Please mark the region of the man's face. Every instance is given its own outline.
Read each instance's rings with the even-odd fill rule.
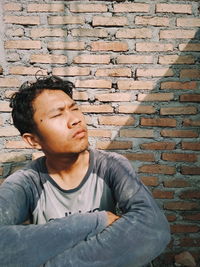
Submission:
[[[60,90],[49,90],[47,89],[37,96],[33,103],[34,114],[33,118],[36,124],[38,133],[36,137],[37,137],[37,141],[46,155],[54,155],[58,154],[62,155],[74,153],[79,153],[87,149],[88,145],[88,137],[87,128],[84,117],[82,113],[79,109],[75,102],[66,94]]]

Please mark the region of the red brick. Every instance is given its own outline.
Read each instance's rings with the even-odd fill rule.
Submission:
[[[127,51],[128,49],[128,44],[125,42],[106,42],[99,41],[95,42],[92,42],[91,45],[91,50],[94,51],[112,51],[116,52]]]
[[[200,120],[185,119],[183,122],[183,125],[186,126],[199,127],[200,125]]]
[[[86,76],[90,74],[90,68],[88,67],[83,67],[74,66],[70,67],[61,67],[53,68],[52,74],[58,76]]]
[[[30,148],[32,147],[25,142],[23,141],[6,141],[6,143],[5,148],[14,149],[21,149],[26,148]]]
[[[71,12],[78,13],[90,13],[93,12],[91,13],[99,12],[97,13],[103,12],[107,12],[107,5],[105,4],[82,4],[76,3],[74,4],[70,4],[69,9]]]
[[[180,44],[179,46],[179,50],[182,51],[200,51],[200,44],[198,43],[183,43],[185,44]]]
[[[174,210],[190,210],[197,209],[199,205],[199,204],[195,202],[190,202],[178,201],[174,201],[172,202],[164,203],[164,207],[165,209]]]
[[[113,109],[111,105],[81,105],[81,108],[82,112],[91,113],[102,113],[113,112]]]
[[[0,161],[1,163],[14,162],[21,162],[26,160],[26,158],[25,154],[23,154],[20,152],[11,152],[7,153],[1,153],[0,156]]]
[[[87,93],[86,92],[82,92],[74,91],[73,94],[73,99],[76,100],[88,100],[88,98],[89,98]]]
[[[9,71],[10,74],[19,75],[36,75],[37,71],[38,73],[39,71],[40,75],[47,75],[47,70],[41,68],[35,67],[30,67],[18,66],[14,66],[16,67],[11,67]]]
[[[177,18],[177,26],[180,27],[200,27],[200,19],[198,18]]]
[[[181,95],[180,98],[180,102],[200,102],[200,94],[183,94],[185,95]]]
[[[119,13],[124,12],[122,13],[126,12],[130,13],[135,12],[149,12],[150,6],[150,5],[143,3],[123,3],[119,4],[114,4],[114,12],[121,12]]]
[[[11,41],[6,41],[5,44],[5,48],[8,49],[20,49],[22,50],[29,49],[27,50],[32,49],[41,49],[41,43],[40,41],[24,40],[9,40]]]
[[[84,64],[109,64],[110,62],[110,56],[108,55],[90,55],[84,54],[86,55],[81,55],[77,56],[73,59],[73,63]]]
[[[135,19],[135,24],[141,25],[145,25],[160,26],[169,26],[169,18],[164,17],[160,17],[144,16],[136,16]]]
[[[187,213],[182,214],[184,220],[199,221],[200,221],[200,212],[196,213],[194,212],[189,214]]]
[[[195,62],[195,58],[191,55],[166,55],[162,56],[159,56],[159,62],[157,63],[165,65],[166,64],[172,65],[177,64],[194,64]]]
[[[136,120],[132,117],[126,116],[101,116],[97,119],[99,120],[99,124],[108,125],[114,125],[118,126],[116,125],[123,126],[134,125],[135,121]]]
[[[184,30],[180,29],[182,30],[161,30],[160,33],[160,39],[191,39],[195,37],[196,31],[194,30]]]
[[[75,82],[75,86],[81,88],[79,87],[84,88],[111,88],[112,86],[112,84],[110,80],[96,79],[90,79],[86,80],[78,80]]]
[[[178,137],[189,138],[198,137],[198,133],[194,131],[190,130],[169,130],[163,129],[161,132],[161,136],[168,137],[174,137],[174,138]]]
[[[187,191],[186,191],[182,193],[181,193],[179,197],[182,199],[200,199],[200,191],[194,190],[189,190]]]
[[[22,9],[22,5],[18,3],[12,3],[14,2],[5,4],[4,5],[3,7],[4,11],[21,11]]]
[[[157,4],[156,7],[156,13],[162,12],[163,13],[177,13],[192,14],[192,5],[182,4],[166,4],[162,3],[164,4]]]
[[[141,118],[141,120],[140,124],[143,126],[149,126],[166,127],[176,127],[176,120],[171,118]]]
[[[32,160],[34,160],[42,156],[44,156],[44,153],[41,151],[37,151],[39,152],[34,152],[32,155]]]
[[[138,138],[147,138],[154,137],[154,133],[153,130],[149,130],[143,129],[145,130],[131,129],[121,129],[119,135],[120,133],[120,137]]]
[[[176,170],[175,167],[164,165],[158,164],[154,164],[152,165],[144,165],[139,168],[139,172],[145,173],[162,174],[166,174],[171,175],[175,174]]]
[[[149,105],[150,106],[140,105],[120,105],[118,109],[119,114],[120,113],[124,113],[139,114],[152,114],[156,112],[155,108],[154,107]]]
[[[32,29],[31,30],[31,36],[32,38],[49,37],[66,37],[67,35],[67,31],[60,28],[34,28]]]
[[[93,29],[82,28],[78,29],[72,29],[71,34],[72,36],[79,37],[100,37],[98,38],[106,37],[108,36],[108,32],[104,29]]]
[[[199,227],[195,225],[186,225],[179,224],[175,225],[172,225],[171,228],[172,233],[195,233],[199,231],[200,227]]]
[[[40,20],[39,16],[24,16],[20,15],[22,16],[4,16],[4,22],[8,24],[12,24],[27,25],[38,25],[40,24]]]
[[[160,109],[160,114],[163,115],[174,115],[189,114],[189,115],[193,114],[197,114],[197,112],[198,112],[196,107],[186,106],[181,107],[183,106],[179,107],[164,107]]]
[[[67,42],[56,41],[52,42],[48,42],[47,46],[49,50],[84,50],[85,48],[85,44],[86,43],[77,41]]]
[[[28,4],[27,7],[27,11],[30,12],[38,12],[36,13],[41,12],[60,12],[64,11],[64,4]]]
[[[67,63],[67,57],[63,55],[44,54],[33,54],[32,56],[31,54],[30,61],[32,63],[38,63],[55,64],[63,64]]]
[[[122,141],[98,141],[95,148],[100,149],[116,150],[125,149],[131,149],[132,147],[132,142]]]
[[[0,137],[12,136],[16,136],[20,134],[19,133],[17,129],[12,126],[10,126],[6,127],[0,128]]]
[[[156,189],[151,193],[153,193],[153,197],[157,199],[173,199],[174,195],[174,192],[170,191],[164,191]]]
[[[181,148],[184,150],[200,150],[200,142],[182,142],[181,144]]]
[[[86,22],[85,21],[84,17],[78,16],[50,16],[48,19],[48,23],[51,25],[59,25],[72,24],[74,25],[78,24],[82,25]]]
[[[193,167],[186,166],[182,166],[181,169],[181,173],[184,175],[200,175],[200,167],[197,166]]]
[[[200,242],[200,238],[184,238],[180,240],[180,246],[183,247],[199,247]]]
[[[117,77],[131,77],[131,69],[129,68],[110,68],[106,69],[97,69],[96,74],[95,72],[95,76],[100,76]]]
[[[152,142],[148,143],[144,143],[140,145],[141,150],[142,149],[153,150],[171,150],[175,148],[176,144],[175,142]]]
[[[106,16],[94,16],[92,22],[92,26],[122,26],[128,25],[128,21],[126,17],[118,16],[114,16],[110,17]]]
[[[111,131],[107,130],[97,129],[90,129],[89,128],[88,133],[90,137],[99,137],[103,138],[104,137],[109,137],[110,139],[111,135]]]
[[[138,94],[138,101],[148,102],[149,101],[161,101],[161,102],[165,101],[169,101],[174,99],[174,94],[172,93],[151,93],[147,94],[142,93]]]
[[[125,153],[127,154],[123,154],[128,160],[133,161],[139,161],[150,162],[155,161],[155,159],[154,154],[150,153]]]
[[[177,162],[181,161],[186,162],[196,162],[197,160],[197,156],[196,154],[192,154],[186,153],[188,154],[182,153],[162,153],[162,159],[168,161]]]
[[[127,93],[110,93],[106,94],[99,94],[95,96],[96,99],[103,102],[117,102],[130,101],[131,99],[131,95]]]
[[[186,180],[179,178],[181,179],[176,178],[178,179],[168,180],[164,181],[164,186],[167,187],[178,188],[189,187],[191,184]]]
[[[9,87],[7,88],[14,87],[19,87],[20,85],[20,83],[18,79],[14,78],[0,78],[0,87]]]
[[[11,111],[11,108],[9,106],[9,102],[5,101],[1,101],[3,102],[0,102],[0,111],[3,112],[7,112]]]
[[[24,30],[20,28],[16,29],[12,29],[14,30],[10,29],[7,31],[6,32],[7,35],[15,37],[23,37],[24,35]]]
[[[121,55],[117,57],[117,63],[120,64],[148,64],[153,63],[153,56],[145,55]]]
[[[189,82],[162,82],[161,85],[161,89],[166,89],[181,90],[192,90],[196,89],[197,85],[197,83],[193,81]]]
[[[188,78],[195,79],[199,77],[200,77],[200,70],[196,69],[184,69],[180,71],[180,78]]]
[[[145,51],[143,52],[152,51],[173,51],[173,45],[171,44],[162,43],[154,42],[151,43],[145,42],[141,43],[136,43],[136,51]]]
[[[153,90],[154,86],[154,83],[151,81],[141,81],[119,80],[117,83],[119,91],[120,90]]]
[[[137,29],[121,29],[116,32],[116,38],[125,38],[129,39],[136,38],[142,39],[151,38],[152,36],[152,31],[150,29],[144,28],[139,28]]]
[[[171,222],[177,221],[175,220],[177,219],[176,215],[172,214],[170,214],[166,216],[168,221]]]
[[[154,176],[141,176],[140,178],[142,181],[146,186],[156,186],[160,183],[158,183],[158,178]]]
[[[161,77],[165,76],[163,77],[173,76],[174,74],[173,70],[169,68],[156,68],[158,69],[152,68],[154,69],[150,68],[152,69],[137,69],[136,72],[136,76],[139,77]]]

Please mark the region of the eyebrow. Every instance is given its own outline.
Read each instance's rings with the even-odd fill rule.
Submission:
[[[56,107],[53,108],[47,112],[47,115],[52,115],[50,114],[58,111],[62,111],[66,106],[66,104],[61,104],[63,105],[60,105]],[[68,107],[69,109],[77,105],[77,104],[74,100]]]

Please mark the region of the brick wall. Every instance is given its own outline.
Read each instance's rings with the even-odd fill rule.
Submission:
[[[199,115],[200,87],[200,40],[199,1],[152,0],[120,1],[45,1],[5,0],[1,2],[0,61],[0,149],[0,182],[31,159],[34,152],[22,142],[17,130],[12,125],[9,104],[9,97],[24,81],[34,79],[35,74],[44,75],[51,73],[68,79],[74,82],[76,86],[74,96],[81,106],[87,118],[91,146],[101,149],[116,151],[126,156],[131,162],[145,184],[151,189],[156,200],[164,210],[171,224],[172,242],[159,260],[169,264],[173,262],[175,254],[187,250],[199,261],[200,203],[199,179],[200,175],[199,152],[200,148],[199,133],[200,119]]]

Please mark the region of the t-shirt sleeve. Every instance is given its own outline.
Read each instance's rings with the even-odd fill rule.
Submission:
[[[94,236],[103,230],[107,224],[107,215],[105,211],[83,214],[77,214],[67,217],[53,220],[45,224],[39,225],[27,224],[29,225],[21,225],[29,216],[32,204],[32,189],[28,182],[18,176],[23,175],[23,172],[17,172],[0,186],[0,234],[1,238],[0,243],[0,262],[2,267],[9,267],[14,266],[27,267],[40,266],[49,260],[67,249],[72,247],[83,240],[87,240],[89,237]]]

